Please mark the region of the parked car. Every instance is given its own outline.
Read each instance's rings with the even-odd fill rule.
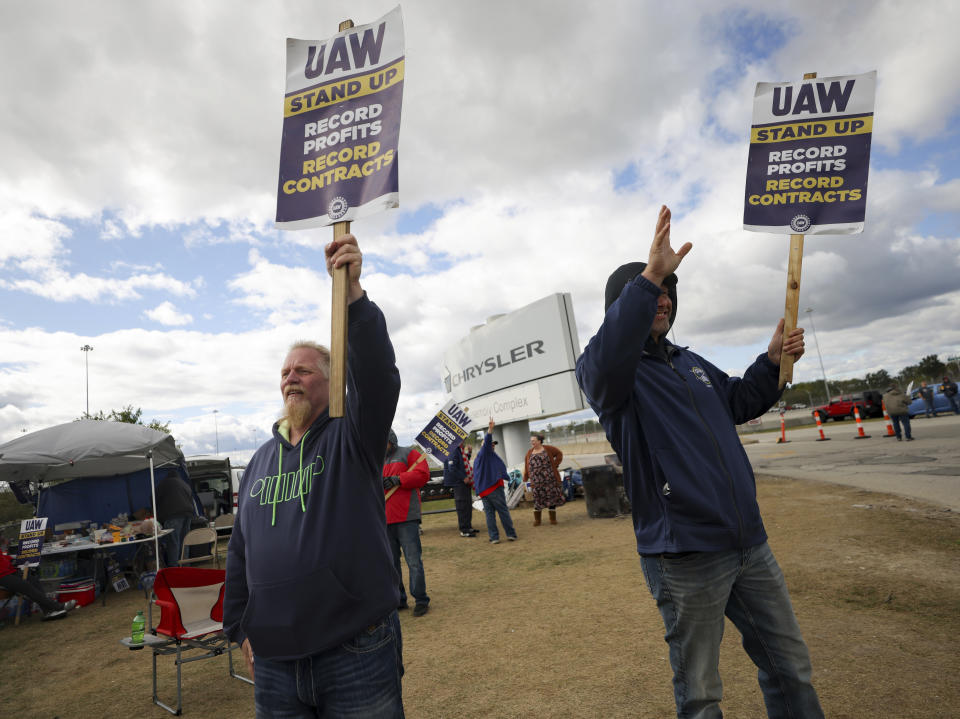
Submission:
[[[819,414],[821,422],[826,422],[829,418],[838,421],[855,417],[854,408],[858,409],[861,419],[882,416],[882,393],[876,390],[866,390],[862,392],[844,395],[831,399],[829,403],[815,407],[811,412],[815,416]]]
[[[926,406],[923,399],[920,395],[920,388],[916,387],[910,392],[911,401],[908,407],[908,414],[911,419],[917,416],[923,416],[926,411]],[[941,413],[951,414],[953,410],[947,397],[939,391],[939,386],[933,385],[929,385],[934,391],[934,412]]]

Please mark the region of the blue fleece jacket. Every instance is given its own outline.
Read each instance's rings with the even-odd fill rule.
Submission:
[[[454,487],[462,485],[467,477],[461,446],[458,446],[449,459],[445,462],[442,486],[449,487]]]
[[[756,499],[755,477],[734,426],[764,413],[778,398],[778,368],[762,353],[741,378],[732,378],[693,352],[666,342],[667,360],[643,350],[653,324],[660,288],[638,275],[609,307],[601,327],[576,363],[577,379],[623,465],[625,487],[631,503],[638,550],[642,554],[721,550],[748,547],[765,541],[766,536]]]
[[[491,433],[486,432],[483,443],[474,462],[474,479],[477,496],[481,498],[491,493],[509,479],[504,461],[494,452]]]
[[[399,602],[398,581],[386,530],[381,471],[387,439],[399,395],[400,379],[383,314],[365,295],[348,306],[348,367],[345,417],[332,419],[324,410],[295,447],[274,426],[272,439],[257,450],[246,468],[239,492],[239,506],[228,550],[223,624],[230,640],[241,642],[248,637],[256,656],[285,660],[305,657],[344,642],[397,608]]]

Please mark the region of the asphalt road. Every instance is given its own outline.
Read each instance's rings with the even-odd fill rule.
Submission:
[[[755,473],[836,483],[915,498],[960,512],[960,415],[941,415],[935,418],[916,417],[911,423],[914,442],[897,441],[895,437],[886,437],[886,422],[881,419],[862,423],[868,438],[859,439],[855,421],[828,422],[822,426],[828,441],[818,441],[819,433],[815,426],[788,427],[786,433],[787,443],[778,443],[780,432],[759,433],[741,437]],[[602,453],[566,456],[562,466],[591,466],[605,463]]]
[[[863,423],[868,439],[859,438],[855,421],[829,422],[823,425],[823,433],[830,441],[818,441],[819,433],[815,427],[787,428],[787,443],[777,443],[780,433],[765,433],[744,437],[745,448],[756,473],[830,482],[922,499],[960,512],[960,415],[940,415],[935,418],[916,417],[911,423],[914,442],[897,441],[895,437],[886,437],[886,423],[882,419]]]

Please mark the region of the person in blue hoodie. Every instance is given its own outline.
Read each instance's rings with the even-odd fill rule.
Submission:
[[[678,717],[719,718],[722,688],[718,665],[725,615],[741,633],[745,650],[758,668],[758,677],[769,717],[824,717],[811,681],[812,666],[780,568],[770,550],[756,498],[755,478],[735,426],[761,415],[779,399],[778,377],[781,351],[798,359],[804,352],[803,329],[797,328],[784,338],[782,318],[767,348],[740,378],[731,377],[685,347],[674,345],[665,337],[677,314],[676,270],[693,245],[687,242],[675,252],[670,243],[670,210],[662,206],[647,263],[635,262],[619,267],[606,282],[604,322],[576,363],[577,380],[622,463],[625,487],[631,502],[637,546],[645,579],[665,624]]]
[[[345,416],[333,419],[328,413],[330,353],[325,347],[309,342],[296,342],[287,354],[279,376],[285,414],[273,427],[272,438],[257,450],[247,465],[239,492],[239,506],[228,550],[223,610],[225,634],[240,644],[255,684],[256,717],[347,716],[402,718],[402,642],[398,616],[399,582],[387,533],[381,471],[384,451],[399,396],[400,379],[384,316],[360,286],[362,256],[355,237],[346,234],[325,247],[327,271],[346,265],[348,280],[348,359]]]
[[[503,482],[510,480],[505,464],[495,452],[496,443],[492,439],[492,434],[495,424],[492,416],[488,423],[488,428],[481,447],[474,462],[474,479],[477,496],[482,499],[490,543],[497,545],[500,541],[496,517],[497,513],[509,541],[515,541],[517,536],[507,504]]]

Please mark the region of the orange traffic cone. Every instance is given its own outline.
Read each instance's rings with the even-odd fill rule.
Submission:
[[[855,417],[858,431],[858,435],[853,439],[869,438],[870,436],[865,434],[862,424],[860,415],[859,408],[855,406],[854,409]]]
[[[883,437],[892,437],[896,436],[892,424],[892,422],[888,413],[885,406],[885,402],[882,402],[883,414],[886,421],[886,433]]]
[[[831,439],[826,437],[822,428],[821,420],[819,411],[814,413],[816,421],[816,425],[819,432],[820,437],[815,441],[828,441]]]
[[[781,437],[777,439],[777,443],[786,443],[790,441],[786,439],[785,432],[785,417],[783,412],[780,413],[781,433]]]

